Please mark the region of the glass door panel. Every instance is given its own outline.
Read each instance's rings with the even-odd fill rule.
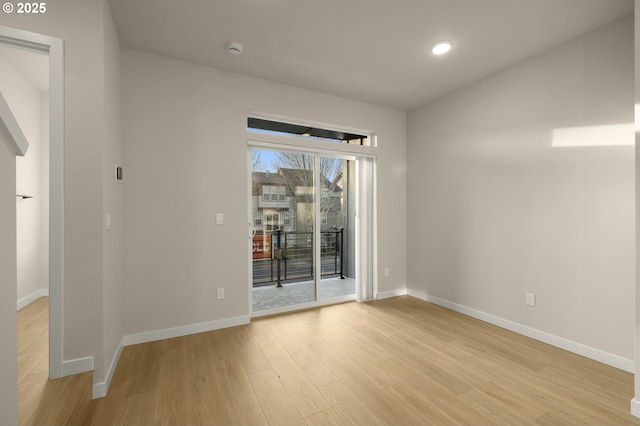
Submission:
[[[350,232],[350,216],[355,216],[355,205],[350,204],[356,200],[353,196],[355,189],[353,175],[355,161],[326,157],[321,157],[319,161],[320,175],[319,205],[320,223],[320,252],[321,278],[319,288],[320,299],[332,299],[355,294],[355,278],[353,272],[354,268],[349,259],[353,251],[348,249],[352,244],[352,236]]]
[[[316,302],[316,287],[315,283],[316,265],[315,233],[316,223],[316,189],[315,156],[296,152],[276,151],[252,148],[251,155],[252,187],[251,191],[253,226],[252,248],[253,290],[253,312]]]

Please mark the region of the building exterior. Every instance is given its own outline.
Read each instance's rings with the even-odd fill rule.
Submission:
[[[309,170],[303,170],[287,168],[278,168],[276,172],[252,172],[252,209],[253,225],[255,233],[253,243],[254,259],[272,257],[269,248],[272,243],[271,236],[278,231],[289,234],[297,234],[296,238],[289,238],[289,241],[296,241],[296,244],[307,244],[303,234],[311,233],[313,228],[314,206],[313,172]],[[343,207],[343,188],[338,184],[332,182],[323,175],[321,178],[322,190],[320,211],[321,217],[321,232],[342,229],[346,211]]]

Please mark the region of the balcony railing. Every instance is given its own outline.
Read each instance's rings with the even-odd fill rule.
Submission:
[[[263,235],[257,235],[253,237],[253,283],[254,287],[273,284],[279,285],[283,282],[299,281],[313,278],[315,273],[313,258],[313,232],[285,232],[277,231],[272,233]],[[321,240],[321,276],[338,276],[344,279],[343,256],[343,229],[332,231],[322,232],[320,236]]]

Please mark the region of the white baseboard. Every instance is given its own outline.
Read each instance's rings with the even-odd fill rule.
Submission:
[[[381,292],[376,293],[375,298],[375,299],[380,300],[404,295],[408,294],[406,288],[400,288],[402,289],[397,289],[389,291]]]
[[[32,303],[38,299],[42,297],[49,296],[49,288],[42,288],[23,298],[17,300],[17,311]]]
[[[631,400],[631,415],[635,416],[636,417],[640,417],[640,400],[639,400],[635,398]]]
[[[475,309],[417,291],[412,290],[408,290],[409,295],[435,304],[469,316],[506,329],[557,347],[594,360],[631,373],[635,373],[635,364],[633,360],[628,359],[557,336]]]
[[[113,358],[106,373],[105,380],[101,382],[93,384],[93,399],[96,399],[104,397],[107,395],[110,385],[124,345],[125,338],[123,336],[119,343]]]
[[[236,326],[250,324],[250,316],[243,316],[232,318],[212,321],[171,328],[123,336],[124,346],[126,346],[143,343],[195,334],[205,332]]]
[[[87,357],[70,360],[63,361],[62,370],[63,376],[68,376],[94,370],[94,360],[93,356],[89,356],[91,357]]]
[[[121,354],[124,347],[137,344],[178,337],[237,326],[249,324],[250,320],[249,315],[221,320],[212,321],[165,329],[122,336],[115,354],[106,373],[104,381],[93,384],[93,399],[105,397],[107,394]]]

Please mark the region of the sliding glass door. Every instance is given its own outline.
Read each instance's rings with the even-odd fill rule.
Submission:
[[[354,295],[355,287],[353,277],[347,278],[349,261],[346,249],[350,239],[347,227],[349,215],[349,164],[353,161],[297,151],[273,150],[253,147],[251,153],[252,277],[252,294],[253,312],[279,312],[295,307],[313,306],[322,300]]]

